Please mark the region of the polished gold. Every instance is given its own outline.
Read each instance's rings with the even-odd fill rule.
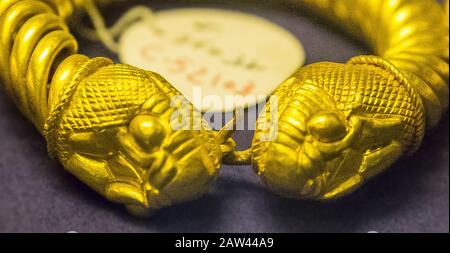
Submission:
[[[196,114],[191,104],[182,99],[174,106],[171,102],[181,94],[159,75],[127,65],[114,64],[107,58],[90,58],[78,53],[78,44],[67,28],[66,21],[85,6],[86,0],[0,0],[0,77],[5,90],[24,114],[46,138],[50,154],[58,158],[67,170],[108,199],[126,205],[131,212],[140,214],[202,196],[216,177],[223,157],[227,163],[251,164],[271,189],[287,196],[318,199],[336,198],[354,190],[365,180],[383,171],[403,155],[413,153],[420,145],[426,128],[436,125],[448,106],[448,10],[432,0],[286,0],[294,4],[299,4],[339,24],[372,47],[378,56],[358,56],[345,63],[317,63],[301,68],[279,87],[274,94],[278,99],[278,135],[273,141],[264,141],[260,138],[269,131],[258,127],[250,150],[238,151],[227,127],[215,133],[202,121],[191,120],[180,124],[194,130],[173,127],[175,112],[181,112],[180,117]]]

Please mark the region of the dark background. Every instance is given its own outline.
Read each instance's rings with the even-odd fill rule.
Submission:
[[[354,194],[337,201],[326,203],[286,199],[273,194],[264,188],[249,166],[235,167],[223,166],[219,179],[209,194],[199,200],[165,209],[148,219],[133,218],[120,205],[112,204],[91,190],[65,171],[58,162],[48,158],[45,142],[32,125],[23,118],[9,99],[0,93],[0,232],[66,232],[70,231],[87,232],[363,232],[373,231],[384,232],[449,232],[449,139],[448,112],[438,126],[428,133],[420,150],[411,157],[401,160],[380,176],[370,181]],[[260,15],[288,29],[300,38],[304,45],[307,55],[307,62],[329,61],[344,62],[354,55],[370,53],[365,48],[330,26],[311,20],[298,10],[274,6],[266,7],[227,5],[226,8],[237,9]],[[108,56],[118,59],[99,44],[80,40],[82,52],[91,56]],[[250,144],[253,132],[243,131],[236,134],[236,139],[243,149]],[[103,10],[111,23],[124,11],[119,9]],[[161,9],[176,6],[158,4],[151,7]]]

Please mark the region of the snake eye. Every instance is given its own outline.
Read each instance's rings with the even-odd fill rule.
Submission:
[[[139,115],[134,118],[130,124],[129,129],[130,133],[139,145],[147,151],[151,151],[152,149],[161,145],[164,139],[165,135],[163,126],[160,123],[157,118],[150,115]]]
[[[310,134],[319,140],[325,142],[333,142],[342,139],[346,134],[346,127],[343,121],[334,113],[324,112],[326,113],[320,113],[314,116],[310,119],[308,123],[308,127]]]

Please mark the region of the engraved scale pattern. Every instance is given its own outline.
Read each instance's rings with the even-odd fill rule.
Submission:
[[[89,77],[79,85],[74,95],[70,106],[63,117],[62,128],[65,130],[85,130],[105,128],[128,123],[129,121],[139,108],[151,95],[158,92],[156,85],[150,82],[145,71],[137,71],[133,68],[126,65],[111,65],[99,70],[93,77]]]
[[[299,82],[310,80],[322,87],[338,103],[337,108],[344,111],[356,109],[361,106],[361,112],[367,117],[381,118],[400,117],[405,124],[405,145],[412,148],[406,148],[411,152],[416,150],[424,135],[424,123],[423,119],[424,113],[418,100],[405,86],[405,84],[399,82],[393,75],[377,66],[348,64],[344,65],[339,65],[332,63],[319,63],[310,65],[304,68],[295,75]],[[294,85],[291,89],[297,89]]]

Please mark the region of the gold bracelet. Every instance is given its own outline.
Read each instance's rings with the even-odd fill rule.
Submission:
[[[50,155],[58,158],[67,170],[96,191],[112,201],[123,204],[134,214],[146,214],[154,210],[197,198],[204,194],[217,176],[222,161],[233,164],[251,164],[269,188],[283,195],[297,198],[332,199],[353,191],[367,179],[380,173],[405,154],[411,154],[420,146],[426,127],[431,128],[437,124],[448,105],[449,46],[448,11],[433,0],[286,0],[291,4],[300,5],[336,23],[371,46],[377,56],[357,56],[345,64],[325,62],[312,64],[299,69],[273,93],[279,97],[278,115],[277,137],[271,141],[262,139],[273,130],[264,128],[258,120],[253,145],[246,151],[235,151],[235,143],[231,138],[232,130],[212,131],[205,122],[192,120],[186,123],[190,130],[171,128],[173,112],[181,112],[180,117],[190,115],[195,111],[192,105],[183,103],[171,104],[171,98],[182,95],[160,75],[127,65],[117,64],[106,58],[92,58],[79,54],[77,42],[70,32],[66,22],[78,9],[91,2],[87,0],[0,0],[0,76],[5,90],[22,112],[46,138]],[[270,100],[262,114],[270,114]]]

